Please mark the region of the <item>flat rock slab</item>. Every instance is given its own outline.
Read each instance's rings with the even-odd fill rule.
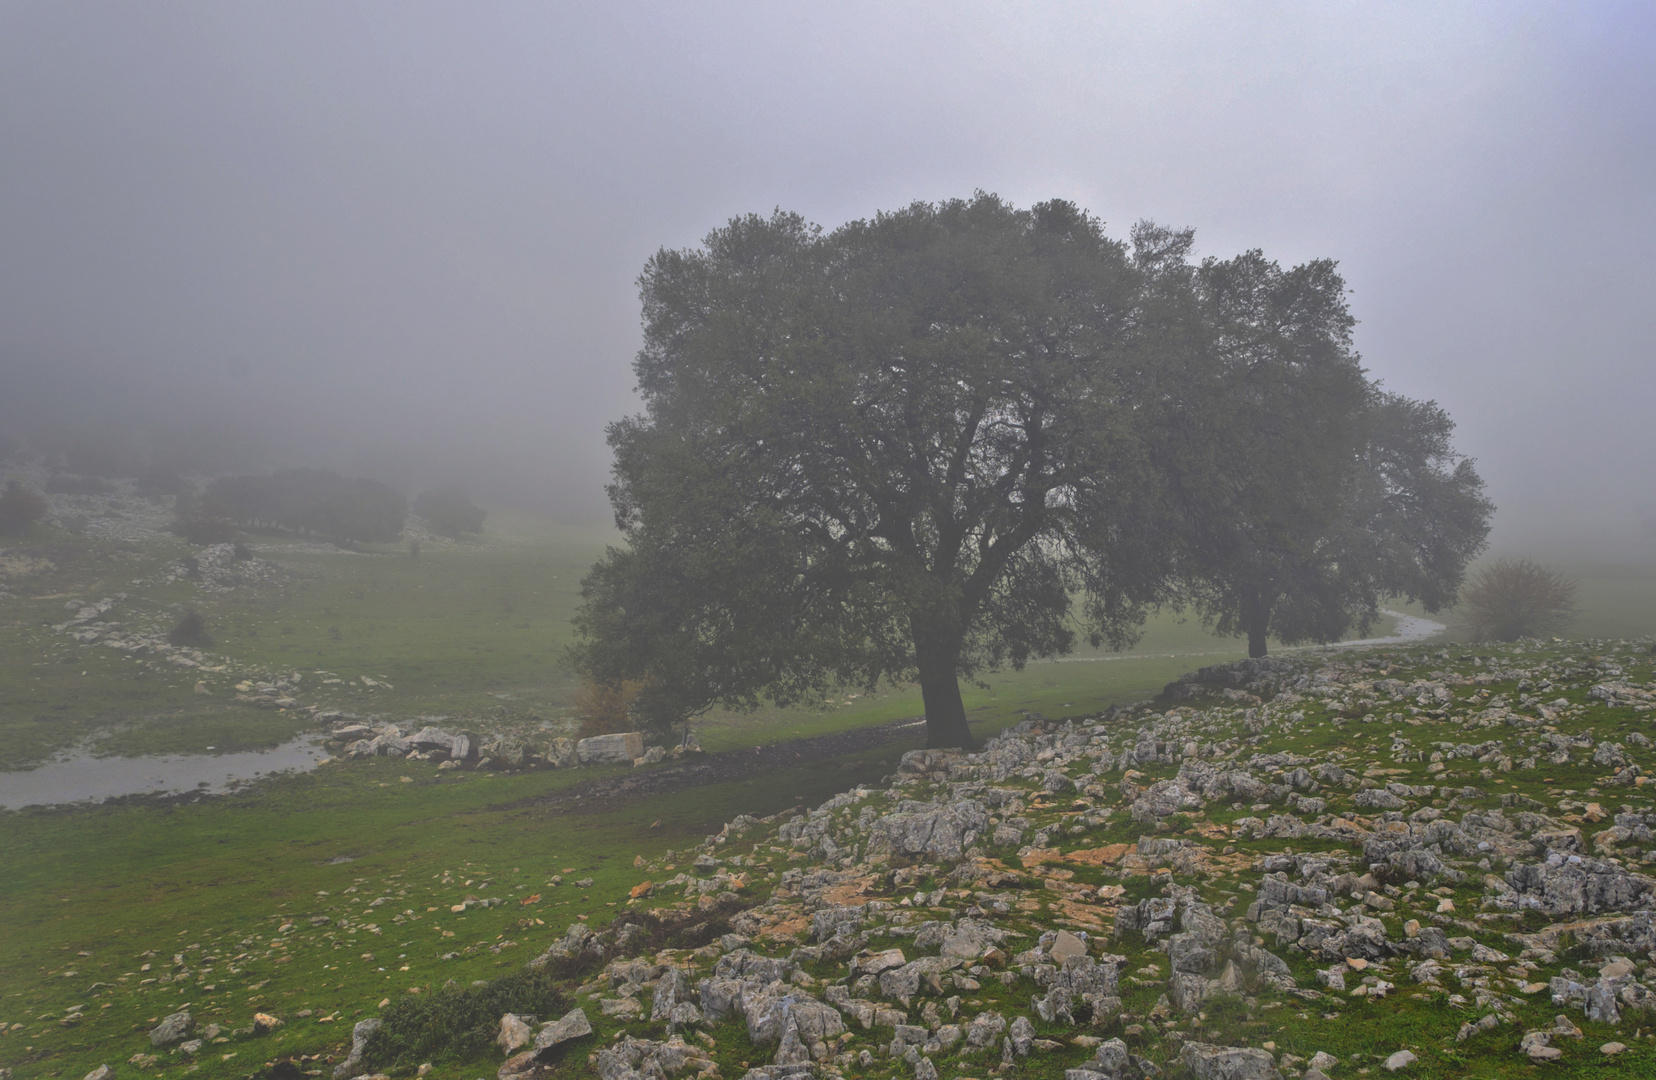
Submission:
[[[558,1020],[547,1026],[536,1038],[534,1044],[534,1051],[537,1055],[566,1041],[591,1034],[593,1030],[592,1026],[583,1009],[577,1007]]]

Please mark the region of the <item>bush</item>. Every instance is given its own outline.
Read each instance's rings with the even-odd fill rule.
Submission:
[[[624,680],[619,686],[603,686],[589,677],[584,677],[574,699],[574,710],[580,722],[578,737],[585,738],[598,735],[637,730],[637,725],[629,709],[639,690],[639,683]]]
[[[23,487],[18,480],[10,480],[0,497],[0,535],[17,536],[25,535],[33,525],[44,517],[49,508],[45,499],[40,495]]]
[[[1549,636],[1565,628],[1577,615],[1575,583],[1527,559],[1502,558],[1478,571],[1463,592],[1462,599],[1468,606],[1474,639],[1510,641],[1519,638]]]
[[[364,1072],[413,1067],[428,1061],[468,1061],[490,1055],[503,1013],[531,1014],[540,1020],[554,1019],[566,1012],[567,1004],[548,973],[520,972],[493,980],[482,986],[461,986],[452,982],[428,994],[410,995],[398,999],[381,1012],[382,1026],[371,1035],[363,1051]]]
[[[185,613],[168,634],[167,639],[171,645],[183,647],[207,647],[213,645],[213,640],[208,630],[205,618],[198,612],[190,611]]]
[[[458,540],[462,533],[480,533],[486,513],[456,488],[440,488],[422,492],[413,503],[414,512],[424,518],[432,533]]]

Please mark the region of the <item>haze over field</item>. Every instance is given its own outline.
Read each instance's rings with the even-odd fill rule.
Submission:
[[[1640,559],[1656,554],[1656,502],[1645,476],[1656,452],[1652,251],[1656,238],[1656,16],[1643,4],[1302,6],[905,4],[626,6],[148,6],[12,3],[0,8],[0,426],[32,435],[121,428],[222,437],[245,452],[224,466],[319,464],[412,486],[449,482],[576,520],[606,520],[604,423],[636,409],[629,362],[640,340],[635,277],[656,248],[688,246],[733,215],[783,206],[829,226],[909,202],[993,191],[1020,205],[1061,196],[1092,210],[1120,237],[1137,218],[1197,227],[1201,255],[1258,247],[1285,263],[1334,256],[1352,288],[1359,349],[1388,388],[1445,405],[1499,508],[1493,545]]]

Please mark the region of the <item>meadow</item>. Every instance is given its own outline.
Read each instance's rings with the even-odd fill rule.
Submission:
[[[546,805],[560,791],[630,769],[481,773],[392,760],[334,761],[310,773],[267,779],[231,797],[117,800],[105,804],[0,812],[0,1061],[18,1079],[80,1076],[105,1063],[120,1076],[248,1077],[277,1057],[340,1056],[353,1022],[390,997],[496,976],[517,968],[574,920],[603,924],[625,907],[636,864],[697,843],[738,814],[769,815],[887,775],[920,738],[913,727],[881,746],[593,811]],[[45,534],[25,547],[51,567],[9,582],[0,620],[0,769],[22,768],[70,748],[122,755],[272,746],[311,726],[305,715],[242,705],[220,687],[198,693],[201,672],[156,665],[55,632],[68,602],[127,592],[122,621],[168,626],[186,608],[205,614],[219,653],[248,671],[305,673],[307,703],[396,720],[431,715],[568,729],[573,678],[559,661],[582,574],[610,536],[523,518],[496,522],[485,541],[347,553],[279,539],[257,546],[282,572],[272,588],[210,592],[166,572],[188,549],[169,540],[136,546]],[[1032,713],[1053,717],[1095,714],[1111,703],[1145,699],[1186,670],[1243,656],[1242,646],[1169,613],[1154,619],[1134,654],[1094,653],[989,675],[965,692],[975,731],[985,736]],[[906,687],[843,693],[825,706],[709,714],[695,725],[710,753],[917,717],[918,693]],[[1648,634],[1656,607],[1656,574],[1583,566],[1584,634]],[[200,1024],[224,1029],[193,1059],[143,1060],[155,1020],[187,1004]],[[255,1043],[239,1034],[257,1010],[282,1016],[285,1026]]]

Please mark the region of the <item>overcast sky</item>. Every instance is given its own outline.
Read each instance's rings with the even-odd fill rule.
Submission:
[[[604,423],[634,409],[629,364],[639,338],[635,277],[657,247],[691,245],[734,214],[783,206],[829,226],[909,202],[993,191],[1019,204],[1063,196],[1095,212],[1121,237],[1137,218],[1196,227],[1201,255],[1259,247],[1282,262],[1333,256],[1348,277],[1364,361],[1390,388],[1445,404],[1500,507],[1496,544],[1515,551],[1593,536],[1656,555],[1656,6],[1648,3],[862,3],[800,4],[6,3],[0,4],[0,410],[37,420],[72,388],[76,422],[98,423],[110,413],[217,417],[285,463],[326,464],[415,483],[459,479],[579,518],[603,518]]]

